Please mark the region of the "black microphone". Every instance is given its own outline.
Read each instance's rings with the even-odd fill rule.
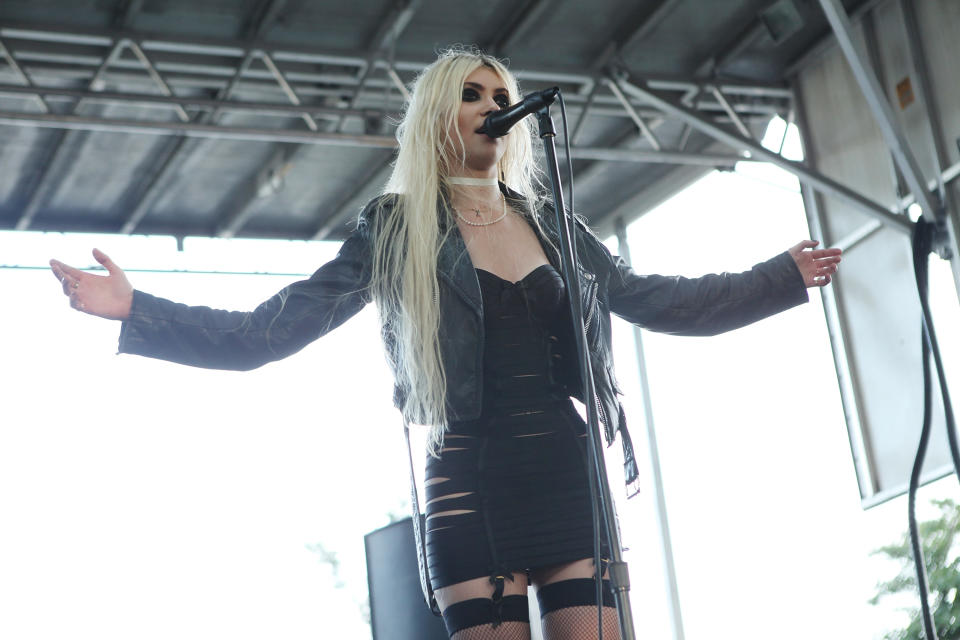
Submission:
[[[487,135],[492,138],[503,137],[518,122],[525,117],[542,109],[552,104],[559,92],[559,86],[548,89],[531,93],[526,96],[516,104],[488,115],[483,125],[477,132]]]

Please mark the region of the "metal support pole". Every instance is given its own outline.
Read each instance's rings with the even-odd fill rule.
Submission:
[[[667,586],[668,600],[674,640],[684,640],[684,632],[669,524],[659,455],[648,375],[643,346],[642,330],[634,325],[633,330],[640,387],[643,406],[653,487],[655,495],[657,522],[659,527],[662,557],[664,564],[664,575]],[[625,224],[623,218],[618,218],[614,224],[620,257],[629,265],[631,264],[630,250]]]
[[[862,393],[859,382],[851,376],[851,365],[854,361],[854,354],[848,347],[844,338],[849,328],[840,311],[838,300],[843,285],[841,279],[820,289],[840,392],[849,442],[854,460],[855,470],[862,494],[867,489],[873,496],[879,489],[878,480],[871,470],[876,469],[872,443],[862,428],[859,408],[862,404]],[[807,184],[801,182],[801,191],[804,207],[812,237],[822,239],[825,246],[836,246],[828,230],[822,223],[824,209],[821,196]],[[815,168],[817,163],[809,133],[804,102],[797,81],[793,85],[795,114],[805,160],[811,168]]]

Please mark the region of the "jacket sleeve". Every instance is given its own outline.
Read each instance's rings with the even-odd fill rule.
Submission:
[[[609,283],[609,301],[611,311],[626,320],[649,330],[678,335],[709,336],[742,327],[805,302],[809,300],[802,276],[790,254],[785,252],[742,273],[711,274],[697,278],[687,278],[678,276],[638,275],[620,258],[614,258]]]
[[[369,300],[370,250],[367,235],[360,228],[346,240],[335,258],[321,267],[308,279],[291,284],[250,312],[227,311],[181,304],[135,290],[129,318],[123,322],[119,342],[119,352],[141,355],[199,367],[233,370],[249,370],[297,352],[309,343],[332,330],[360,311]]]

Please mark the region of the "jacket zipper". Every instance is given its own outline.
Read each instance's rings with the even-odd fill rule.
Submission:
[[[588,334],[591,324],[595,315],[596,305],[596,296],[598,285],[594,280],[590,285],[590,292],[588,296],[588,315],[585,324],[585,332]]]

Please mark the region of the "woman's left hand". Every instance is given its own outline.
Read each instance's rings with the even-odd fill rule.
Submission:
[[[806,287],[821,287],[830,283],[832,275],[836,273],[842,257],[842,249],[836,248],[817,250],[813,250],[819,243],[818,241],[804,240],[789,249],[789,253],[794,260],[802,276]]]

